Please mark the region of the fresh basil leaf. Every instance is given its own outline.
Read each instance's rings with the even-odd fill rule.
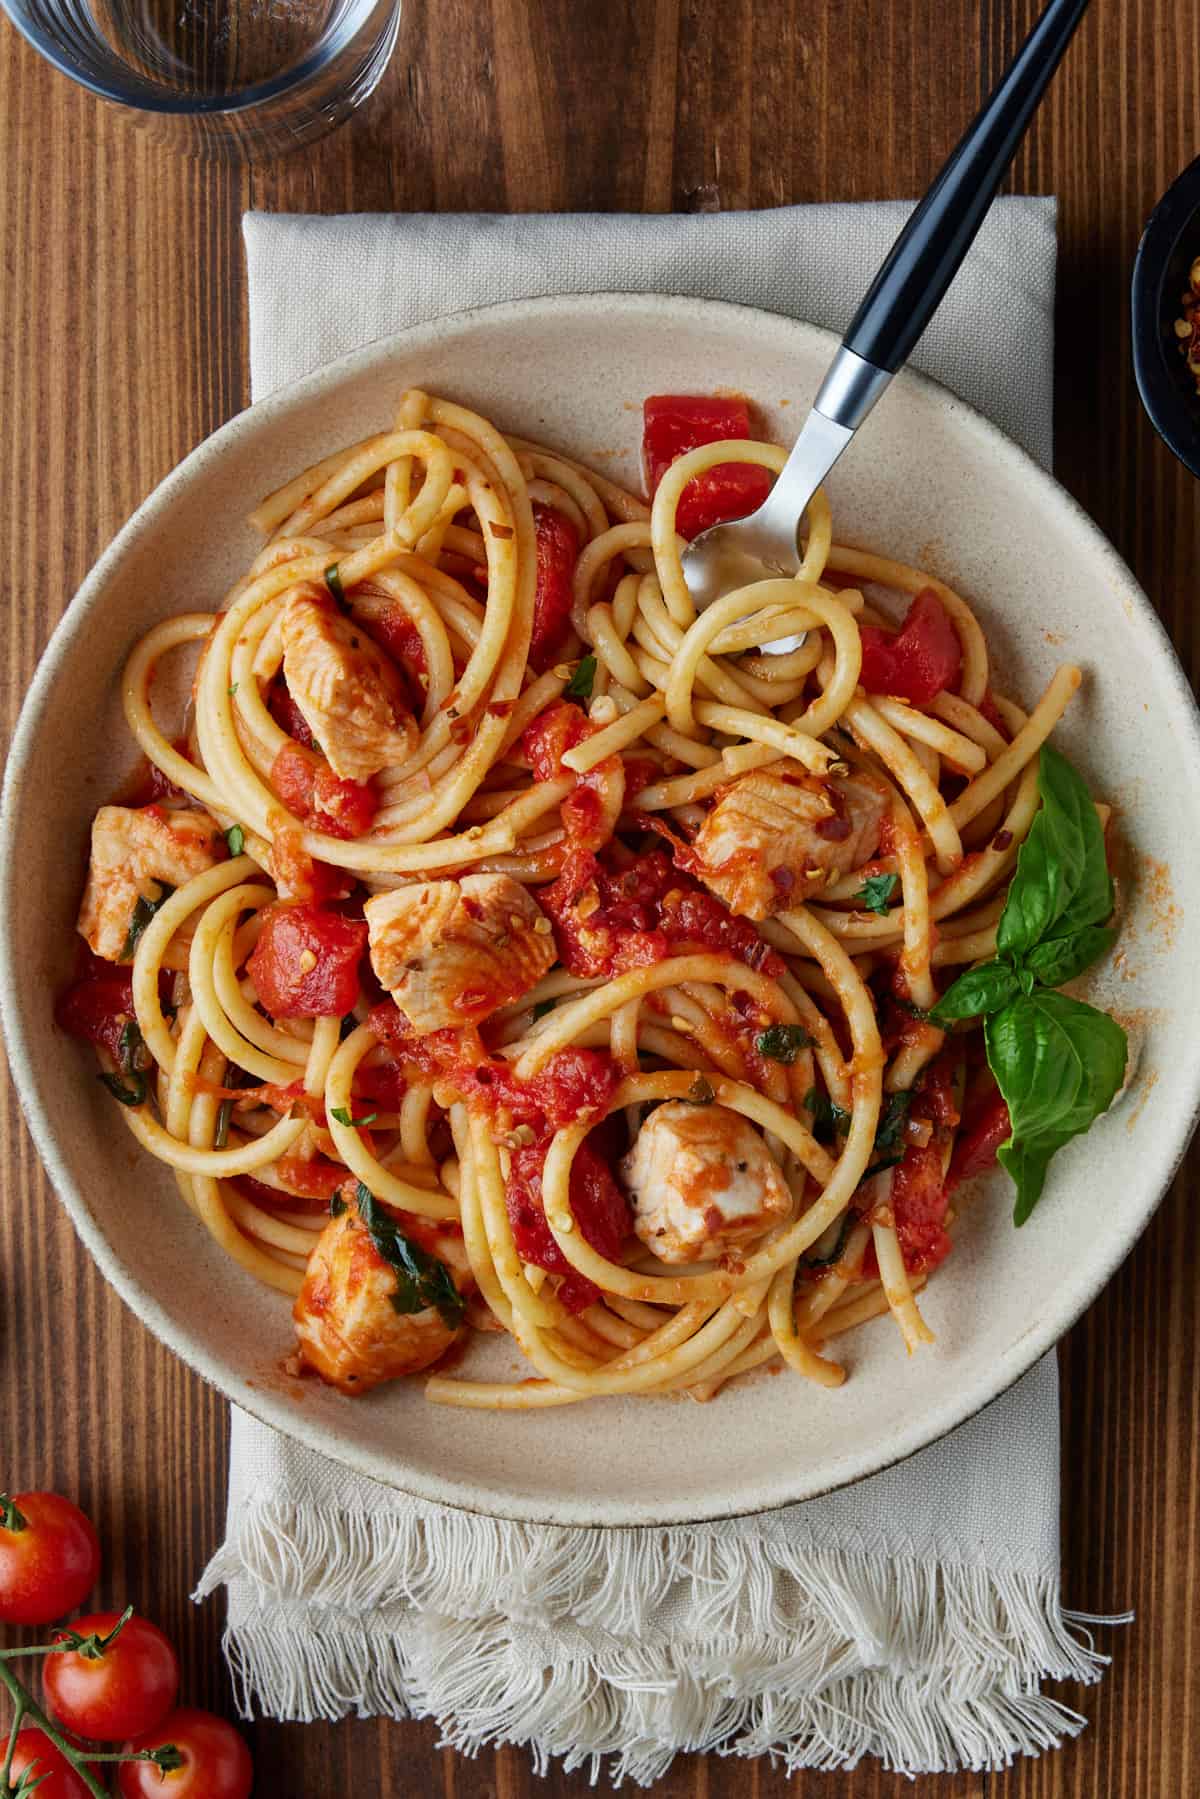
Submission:
[[[234,824],[225,833],[226,843],[231,857],[236,858],[242,854],[245,846],[245,833],[243,827],[239,824]]]
[[[336,1191],[330,1198],[329,1207],[330,1216],[336,1218],[345,1214],[348,1208],[345,1199]]]
[[[464,1302],[446,1265],[406,1237],[390,1214],[381,1209],[365,1184],[360,1182],[356,1189],[358,1211],[376,1250],[392,1269],[396,1279],[396,1290],[389,1298],[397,1314],[406,1315],[437,1307],[449,1329],[457,1329],[463,1318]]]
[[[1103,834],[1088,787],[1066,759],[1048,745],[1043,745],[1039,760],[1038,785],[1042,803],[1021,849],[997,932],[997,950],[1003,957],[1020,958],[1049,935],[1064,936],[1085,926],[1102,923],[1113,911],[1113,891],[1105,857]]]
[[[1126,1034],[1107,1014],[1058,992],[1040,988],[1031,995],[1018,997],[984,1023],[987,1059],[1011,1114],[1012,1138],[998,1150],[999,1159],[1017,1185],[1014,1223],[1024,1224],[1041,1197],[1048,1161],[1064,1144],[1085,1131],[1108,1108],[1124,1080],[1127,1050]]]
[[[1008,964],[993,960],[960,976],[939,999],[928,1015],[931,1022],[939,1025],[997,1011],[1007,1004],[1019,991],[1018,976]]]
[[[103,1072],[98,1077],[115,1099],[125,1106],[131,1108],[140,1106],[146,1101],[147,1091],[146,1076],[138,1071],[128,1077],[128,1084],[119,1074]]]
[[[121,1032],[118,1045],[118,1060],[123,1071],[128,1074],[144,1073],[150,1066],[151,1059],[138,1024],[134,1018],[126,1023]]]
[[[755,1040],[757,1051],[766,1058],[787,1065],[794,1063],[803,1049],[811,1043],[811,1038],[806,1030],[800,1024],[779,1024],[768,1027]]]
[[[339,572],[339,565],[335,563],[324,570],[324,580],[331,595],[339,607],[344,610],[348,610],[348,605]]]
[[[813,1116],[813,1135],[820,1141],[828,1141],[836,1134],[847,1134],[850,1125],[851,1113],[837,1104],[826,1094],[814,1086],[807,1091],[802,1104]]]
[[[875,1138],[875,1150],[883,1152],[888,1152],[904,1145],[904,1130],[912,1098],[912,1091],[905,1090],[892,1093],[886,1096]]]
[[[217,1114],[214,1136],[214,1148],[221,1149],[226,1148],[228,1141],[228,1136],[234,1102],[229,1097],[222,1101]]]
[[[863,1181],[903,1161],[907,1148],[905,1128],[913,1095],[908,1089],[886,1095],[877,1129],[873,1149],[873,1157],[862,1177]]]
[[[174,887],[160,882],[160,892],[154,900],[139,896],[132,912],[121,956],[122,962],[131,959],[145,930],[157,912],[175,892]]]
[[[854,896],[855,903],[864,908],[881,916],[887,915],[889,904],[899,884],[899,876],[893,872],[866,877],[862,887]]]
[[[351,1127],[362,1127],[375,1121],[379,1117],[378,1110],[359,1117],[354,1117],[348,1108],[340,1107],[333,1107],[330,1114],[335,1120],[344,1126]]]
[[[1067,936],[1053,938],[1036,945],[1026,958],[1026,966],[1039,983],[1047,987],[1056,988],[1073,979],[1106,953],[1116,940],[1117,930],[1111,927],[1089,925]]]
[[[589,698],[592,693],[597,666],[597,661],[595,655],[586,655],[582,659],[564,689],[565,695],[572,698]]]
[[[813,1268],[831,1266],[839,1260],[843,1252],[854,1221],[854,1215],[848,1207],[840,1219],[834,1240],[826,1253],[819,1253],[821,1240],[801,1258],[803,1265]],[[828,1236],[828,1231],[822,1237]]]

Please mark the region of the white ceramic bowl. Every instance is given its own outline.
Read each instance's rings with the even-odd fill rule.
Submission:
[[[653,391],[741,389],[758,401],[773,435],[793,436],[834,346],[828,333],[756,312],[692,300],[603,296],[505,305],[422,326],[345,359],[242,414],[194,452],[142,506],[79,590],[40,664],[13,743],[3,804],[0,991],[12,1065],[31,1130],[54,1184],[107,1278],[162,1340],[246,1410],[349,1467],[422,1496],[515,1518],[588,1524],[640,1524],[709,1518],[796,1501],[871,1473],[939,1437],[1005,1389],[1070,1326],[1130,1249],[1164,1191],[1192,1132],[1200,1090],[1199,967],[1189,944],[1183,901],[1200,884],[1200,733],[1191,693],[1156,617],[1127,570],[1070,497],[995,429],[931,381],[904,373],[829,483],[838,537],[931,568],[973,599],[985,624],[1004,687],[1029,700],[1059,660],[1079,661],[1090,676],[1059,740],[1120,814],[1141,878],[1130,883],[1121,957],[1107,972],[1101,997],[1138,1025],[1143,1057],[1133,1087],[1113,1113],[1055,1159],[1044,1199],[1028,1226],[1014,1231],[1004,1178],[981,1184],[954,1254],[921,1301],[938,1343],[911,1362],[886,1320],[848,1339],[849,1382],[831,1393],[790,1376],[753,1378],[704,1409],[687,1400],[610,1400],[521,1416],[477,1415],[427,1406],[416,1383],[402,1383],[357,1401],[279,1371],[291,1338],[287,1305],[230,1264],[183,1208],[165,1172],[137,1151],[83,1053],[52,1026],[52,995],[68,972],[90,819],[132,761],[118,702],[118,672],[133,641],[167,612],[212,607],[257,547],[243,516],[252,500],[333,447],[387,426],[399,389],[417,382],[636,484],[641,398]]]

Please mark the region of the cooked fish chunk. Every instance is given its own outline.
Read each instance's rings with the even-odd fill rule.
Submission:
[[[313,583],[303,583],[290,592],[281,614],[284,674],[292,697],[335,773],[341,778],[363,782],[383,768],[403,763],[416,741],[416,724],[409,713],[398,671],[353,619],[339,613],[331,596]]]
[[[346,1394],[359,1395],[380,1383],[422,1370],[438,1360],[460,1335],[434,1306],[415,1312],[397,1312],[392,1300],[399,1290],[396,1272],[381,1254],[357,1211],[352,1207],[325,1226],[310,1257],[305,1281],[294,1305],[300,1360]]]
[[[370,898],[365,905],[372,965],[377,976],[414,1029],[420,1033],[480,1021],[530,990],[554,962],[556,951],[550,923],[525,887],[506,875],[495,873],[417,884]]]
[[[225,850],[220,828],[206,812],[190,809],[170,810],[156,804],[139,809],[108,805],[99,810],[93,823],[89,869],[77,927],[95,954],[113,962],[121,960],[137,901],[160,899],[164,885],[175,888],[214,865]]]
[[[668,1102],[651,1113],[618,1169],[634,1206],[636,1235],[665,1263],[682,1263],[713,1259],[743,1246],[789,1215],[793,1198],[781,1171],[759,1133],[739,1114],[724,1106]]]
[[[824,778],[809,774],[783,774],[775,767],[743,776],[728,789],[711,810],[693,841],[699,875],[732,911],[760,921],[822,889],[833,880],[868,861],[877,851],[889,797],[881,784],[860,773]]]

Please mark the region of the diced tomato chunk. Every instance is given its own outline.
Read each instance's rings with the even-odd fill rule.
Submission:
[[[419,712],[425,701],[428,670],[423,641],[415,624],[401,604],[395,602],[380,613],[358,618],[366,632],[396,663],[405,679],[414,708]]]
[[[246,1198],[262,1209],[313,1215],[319,1215],[327,1211],[331,1193],[304,1195],[287,1192],[258,1181],[252,1176],[234,1176],[234,1186]],[[339,1172],[342,1182],[346,1181],[346,1172],[343,1167]]]
[[[942,602],[932,588],[919,591],[911,604],[900,632],[893,635],[870,625],[860,626],[863,653],[860,683],[867,692],[899,697],[919,705],[928,704],[943,690],[956,688],[961,671],[962,653],[961,641]]]
[[[893,1174],[890,1203],[904,1263],[910,1274],[929,1270],[937,1266],[950,1251],[951,1241],[944,1224],[948,1196],[943,1178],[941,1152],[934,1142],[922,1146],[911,1145]]]
[[[132,991],[132,967],[115,965],[93,956],[89,950],[81,975],[59,996],[55,1009],[55,1020],[59,1027],[70,1035],[101,1047],[116,1061],[120,1062],[120,1038],[127,1024],[135,1016]]]
[[[546,708],[527,727],[521,737],[521,748],[528,760],[535,781],[549,781],[559,779],[565,772],[561,757],[592,735],[597,729],[579,706],[566,701],[559,701]]]
[[[284,1155],[278,1162],[276,1170],[280,1179],[301,1198],[328,1201],[348,1180],[346,1167],[319,1155],[311,1158],[289,1155]]]
[[[572,522],[555,508],[535,502],[533,509],[536,539],[537,580],[529,661],[538,672],[544,672],[561,650],[567,635],[571,610],[574,572],[579,550],[578,534]]]
[[[985,1070],[982,1077],[969,1096],[947,1175],[946,1188],[948,1194],[962,1182],[996,1165],[998,1149],[1011,1138],[1012,1128],[1008,1107],[989,1071]]]
[[[596,1301],[600,1294],[593,1282],[573,1269],[555,1242],[545,1218],[542,1193],[542,1173],[552,1134],[547,1133],[538,1143],[512,1151],[505,1199],[516,1248],[524,1261],[561,1277],[557,1294],[569,1312],[577,1313]],[[580,1147],[571,1167],[570,1203],[582,1238],[604,1258],[616,1261],[631,1227],[630,1208],[612,1173],[588,1139]]]
[[[710,442],[756,438],[747,401],[731,396],[664,396],[650,396],[644,403],[643,459],[648,490],[653,495],[666,469],[683,454]],[[772,485],[769,472],[752,464],[732,462],[718,465],[688,484],[681,495],[676,516],[676,529],[689,540],[716,524],[745,516],[764,503]]]
[[[262,932],[246,966],[262,1004],[273,1018],[341,1016],[352,1009],[359,997],[359,965],[367,943],[367,925],[313,904],[271,906],[265,913]]]
[[[267,694],[267,707],[275,721],[285,733],[303,747],[312,749],[315,741],[307,721],[292,696],[285,675],[280,671],[273,680]]]
[[[377,808],[377,794],[372,781],[356,782],[338,777],[321,756],[295,743],[287,743],[279,752],[272,766],[271,782],[280,799],[291,814],[309,828],[345,840],[362,836],[370,827]]]
[[[563,767],[562,756],[599,730],[578,706],[561,700],[551,705],[529,724],[520,741],[536,781],[556,780],[571,772]],[[601,795],[610,781],[620,774],[620,758],[614,754],[602,760],[583,776],[573,776],[575,787],[561,802],[561,817],[568,844],[572,850],[596,849],[611,836],[612,818],[606,814]]]

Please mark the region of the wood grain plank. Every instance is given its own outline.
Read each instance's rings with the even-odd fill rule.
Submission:
[[[44,66],[7,24],[0,25],[0,522],[0,611],[7,647],[0,716],[6,735],[47,634],[84,572],[132,508],[182,455],[248,399],[240,214],[247,204],[280,210],[696,209],[917,194],[1031,22],[1036,0],[753,0],[441,0],[406,0],[397,55],[371,104],[342,132],[274,165],[245,170],[174,157]],[[1064,1584],[1083,1608],[1135,1607],[1137,1622],[1100,1639],[1116,1660],[1101,1688],[1062,1693],[1091,1720],[1079,1743],[999,1775],[921,1780],[932,1799],[1181,1799],[1200,1790],[1200,1340],[1193,1158],[1141,1244],[1062,1349]],[[109,1551],[104,1599],[128,1596],[162,1619],[181,1646],[189,1695],[228,1712],[233,1699],[219,1659],[220,1607],[193,1608],[185,1597],[223,1528],[225,1405],[146,1335],[99,1279],[49,1192],[11,1100],[0,1122],[0,1477],[62,1485],[96,1512]],[[1143,218],[1200,138],[1200,0],[1109,0],[1091,9],[1012,172],[1011,189],[1059,194],[1057,437],[1059,474],[1135,567],[1194,676],[1200,673],[1200,620],[1193,602],[1200,533],[1195,484],[1157,441],[1138,409],[1128,358],[1128,273]],[[447,1799],[579,1799],[591,1790],[585,1774],[534,1776],[526,1753],[506,1747],[470,1760],[438,1748],[433,1724],[255,1725],[260,1795],[441,1794]],[[653,1791],[656,1799],[900,1799],[912,1786],[871,1766],[844,1776],[788,1776],[770,1765],[683,1757]]]

